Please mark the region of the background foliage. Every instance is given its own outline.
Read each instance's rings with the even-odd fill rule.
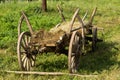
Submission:
[[[99,27],[103,27],[104,29],[104,38],[103,36],[104,42],[97,44],[97,50],[93,53],[94,52],[89,53],[84,56],[81,56],[80,63],[80,65],[78,73],[81,74],[97,74],[99,78],[90,77],[92,78],[87,78],[67,76],[65,75],[60,77],[56,76],[55,77],[51,76],[41,76],[43,77],[36,75],[24,75],[8,74],[2,71],[0,75],[0,79],[10,80],[8,79],[17,80],[15,79],[24,80],[28,79],[30,80],[34,80],[32,79],[39,80],[43,80],[47,79],[54,80],[72,80],[70,79],[77,80],[90,80],[88,79],[95,80],[97,79],[102,80],[119,80],[120,78],[120,71],[119,73],[120,67],[120,36],[119,38],[120,32],[120,1],[118,0],[110,0],[112,1],[106,0],[82,0],[84,1],[78,0],[49,0],[47,1],[48,5],[48,12],[42,12],[41,7],[41,1],[36,1],[28,3],[29,2],[15,2],[17,3],[11,2],[1,3],[0,6],[0,71],[5,70],[20,70],[18,66],[16,51],[17,37],[17,28],[19,19],[21,15],[21,11],[24,11],[28,17],[32,25],[34,30],[36,31],[40,29],[44,29],[48,30],[52,27],[61,22],[61,18],[56,7],[59,4],[63,9],[63,13],[65,16],[67,20],[71,20],[73,14],[77,7],[81,8],[80,9],[80,15],[82,18],[85,13],[87,9],[89,13],[87,20],[89,20],[89,16],[94,7],[98,7],[97,13],[93,22],[94,25]],[[39,55],[37,57],[36,67],[34,67],[34,71],[53,71],[64,72],[68,72],[67,67],[67,56],[63,55],[58,56],[53,54],[54,53],[47,53],[49,54]],[[23,31],[28,31],[25,21],[22,26]]]

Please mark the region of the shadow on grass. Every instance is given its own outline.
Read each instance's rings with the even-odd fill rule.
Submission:
[[[116,58],[117,54],[118,48],[114,47],[119,43],[115,43],[109,42],[110,43],[104,42],[101,43],[100,43],[96,46],[98,46],[95,52],[94,53],[86,54],[85,56],[81,56],[80,63],[79,72],[82,73],[88,73],[86,74],[92,73],[96,73],[94,74],[100,73],[105,70],[111,70],[113,65],[114,67],[117,63],[118,65],[118,62]]]
[[[60,72],[65,70],[67,70],[67,57],[65,55],[60,55],[60,56],[58,56],[54,54],[48,54],[48,55],[43,56],[43,58],[41,58],[42,56],[37,58],[39,58],[38,60],[39,60],[37,65],[36,65],[36,69],[37,71],[45,71],[45,72],[47,71],[47,72],[54,72],[55,71],[55,72],[59,72],[60,71]],[[46,56],[46,57],[45,57]],[[40,58],[41,58],[41,59]]]
[[[80,61],[80,65],[78,71],[78,73],[85,74],[94,74],[101,73],[105,70],[112,70],[113,67],[114,69],[114,65],[115,67],[117,63],[118,64],[120,65],[120,62],[117,61],[116,57],[118,54],[118,52],[117,54],[118,50],[115,46],[118,44],[116,43],[111,43],[113,42],[106,43],[108,42],[103,42],[96,45],[98,46],[95,52],[88,53],[84,56],[81,56]],[[59,56],[51,55],[51,58],[50,56],[50,55],[47,57],[46,57],[45,56],[46,60],[43,59],[45,58],[41,59],[39,59],[38,64],[36,66],[36,70],[39,71],[45,71],[52,72],[56,71],[54,72],[61,71],[59,72],[63,71],[67,71],[68,70],[67,61],[68,63],[67,58],[68,57],[63,56]],[[50,59],[46,59],[48,58]],[[43,60],[45,61],[41,61]]]

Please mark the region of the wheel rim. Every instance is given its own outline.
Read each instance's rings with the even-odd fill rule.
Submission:
[[[35,62],[35,55],[32,54],[31,49],[30,42],[31,36],[29,32],[22,32],[19,37],[18,40],[17,48],[18,60],[19,65],[22,70],[27,70],[27,71],[31,70],[31,67],[34,66]]]
[[[93,28],[92,36],[93,34],[92,41],[92,51],[94,51],[96,47],[97,37],[97,28]]]
[[[70,41],[69,46],[68,59],[68,64],[69,72],[72,73],[76,73],[79,65],[79,59],[81,52],[81,46],[82,48],[81,43],[82,45],[81,37],[77,32],[76,30],[74,33],[73,31]]]

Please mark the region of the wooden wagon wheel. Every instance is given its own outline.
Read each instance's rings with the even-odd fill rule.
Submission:
[[[96,47],[97,39],[97,28],[93,28],[92,31],[92,51],[94,51]]]
[[[76,32],[78,31],[74,31],[72,34],[71,39],[69,45],[68,59],[68,68],[70,73],[75,73],[77,71],[79,64],[79,60],[81,52],[82,44],[82,39],[80,34],[78,33]]]
[[[27,70],[28,72],[31,68],[31,67],[35,65],[35,59],[36,57],[31,50],[30,42],[31,36],[32,35],[28,32],[22,32],[19,37],[18,40],[17,49],[17,53],[19,65],[22,70]]]

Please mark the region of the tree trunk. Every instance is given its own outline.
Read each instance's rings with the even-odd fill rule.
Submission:
[[[26,1],[31,2],[33,0],[28,0]]]
[[[42,9],[45,13],[47,10],[47,0],[42,0]]]

